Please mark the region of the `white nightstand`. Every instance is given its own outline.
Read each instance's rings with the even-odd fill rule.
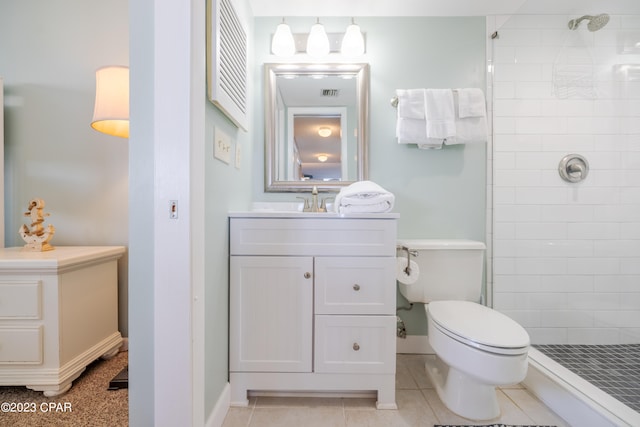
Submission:
[[[23,385],[31,389],[44,392],[45,396],[52,397],[66,392],[88,364],[100,357],[107,358],[116,355],[123,340],[118,329],[118,288],[117,261],[126,252],[123,246],[109,247],[58,247],[48,252],[25,252],[22,247],[0,248],[0,385]]]

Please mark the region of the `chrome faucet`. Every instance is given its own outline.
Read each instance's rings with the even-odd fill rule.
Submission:
[[[318,204],[318,191],[316,186],[313,186],[312,190],[311,211],[312,212],[320,212]]]
[[[327,208],[324,208],[324,200],[323,202],[323,206],[318,206],[318,191],[316,186],[313,186],[311,196],[311,200],[304,197],[296,197],[303,200],[303,212],[315,212],[313,213],[321,212],[325,212]]]

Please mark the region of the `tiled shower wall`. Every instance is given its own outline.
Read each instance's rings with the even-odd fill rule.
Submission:
[[[492,208],[493,306],[516,320],[527,329],[534,343],[612,344],[640,342],[640,16],[612,16],[607,26],[596,32],[589,32],[584,21],[577,31],[568,30],[567,23],[573,16],[515,16],[498,19],[498,37],[492,41],[493,63],[492,89],[493,93],[493,181]],[[570,152],[585,156],[591,166],[588,177],[580,183],[566,183],[558,175],[558,162]]]

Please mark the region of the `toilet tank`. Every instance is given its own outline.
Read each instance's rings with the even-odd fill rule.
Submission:
[[[441,240],[429,239],[404,239],[398,241],[398,246],[404,246],[418,253],[410,258],[417,263],[419,272],[416,282],[408,286],[398,281],[399,292],[410,302],[423,303],[439,300],[462,300],[480,302],[483,276],[485,244],[479,241],[456,239]],[[399,250],[397,255],[406,257],[406,251]]]

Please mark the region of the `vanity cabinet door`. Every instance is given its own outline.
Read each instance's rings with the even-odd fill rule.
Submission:
[[[312,372],[313,323],[313,257],[269,256],[230,256],[230,371],[235,372]]]

